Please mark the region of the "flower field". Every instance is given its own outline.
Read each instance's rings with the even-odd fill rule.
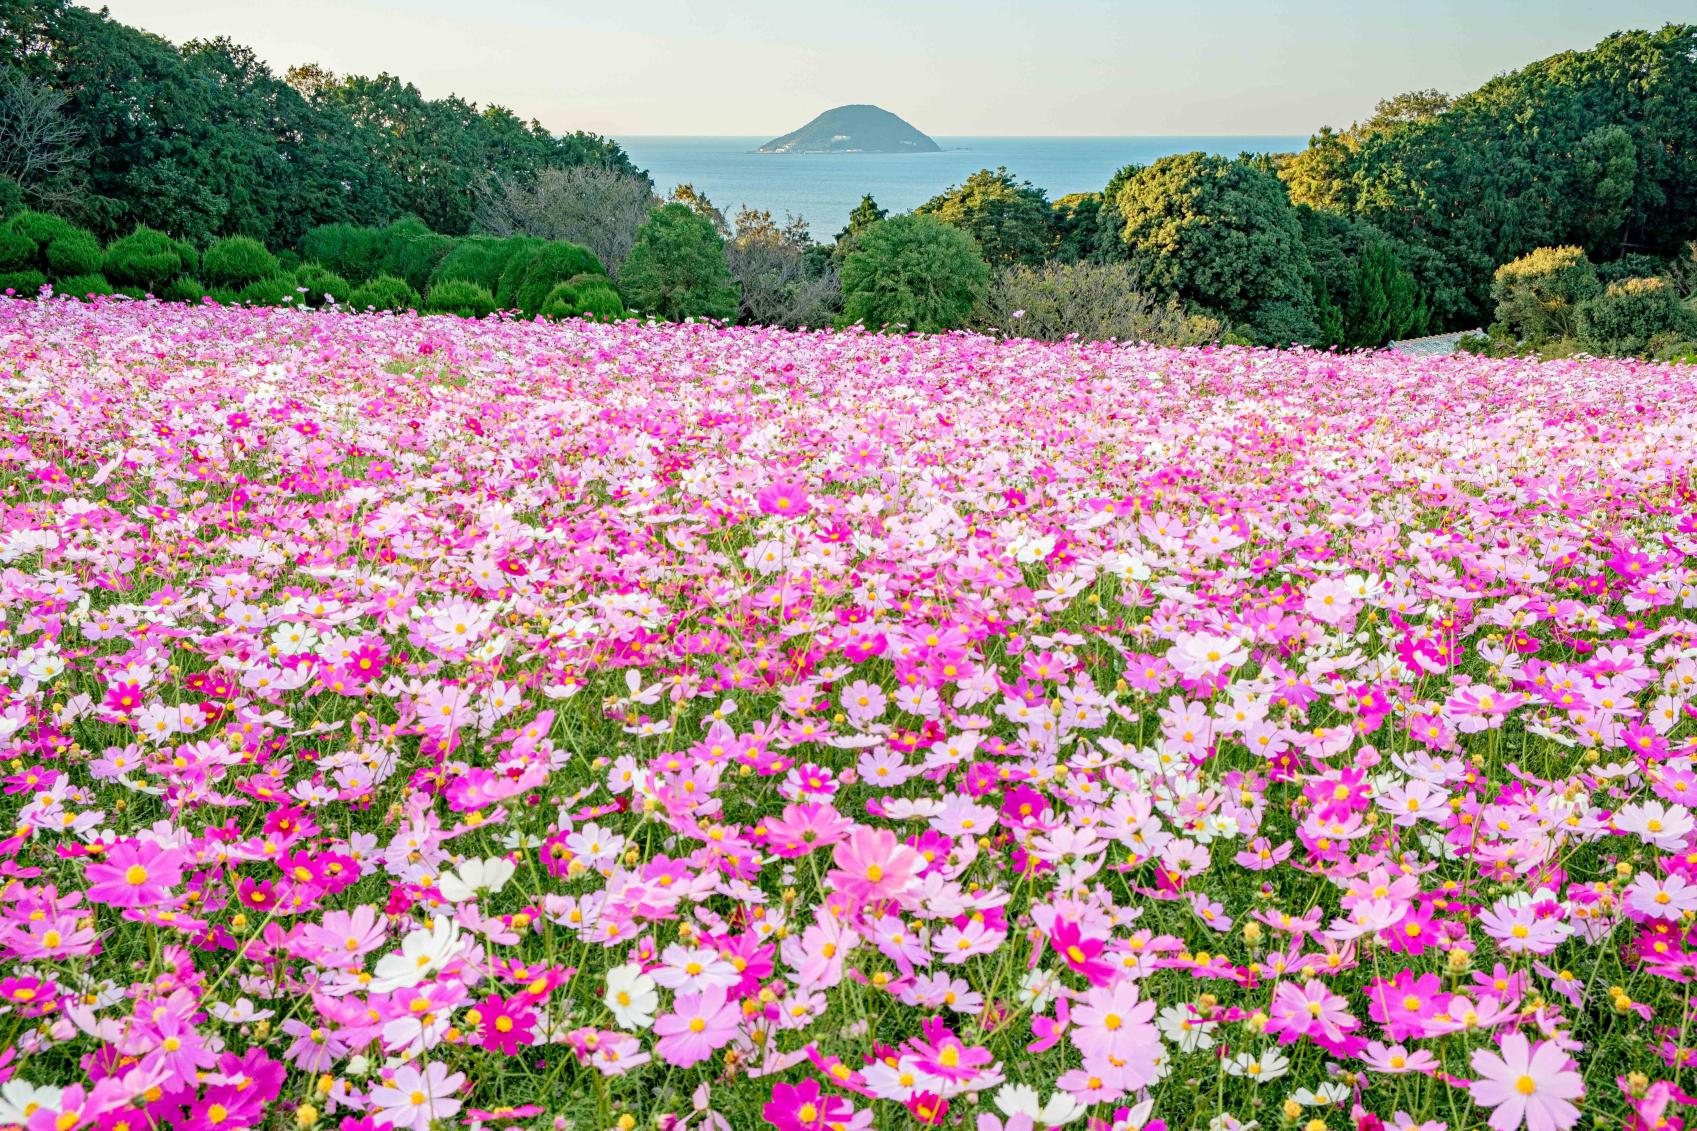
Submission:
[[[141,303],[0,302],[0,613],[6,683],[0,710],[0,1123],[34,1131],[281,1128],[1033,1129],[1679,1129],[1697,1085],[1692,999],[1697,970],[1697,373],[1617,361],[1512,362],[664,326],[520,323]]]

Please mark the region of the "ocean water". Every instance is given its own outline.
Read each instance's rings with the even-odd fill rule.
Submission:
[[[776,218],[790,212],[807,220],[816,239],[828,240],[847,224],[848,213],[869,191],[881,206],[893,212],[909,210],[980,169],[1006,166],[1013,174],[1046,190],[1051,199],[1075,192],[1100,190],[1115,171],[1129,163],[1147,164],[1162,156],[1199,150],[1233,157],[1242,152],[1288,152],[1304,147],[1307,137],[1248,136],[1018,137],[935,137],[943,152],[924,154],[762,154],[754,151],[767,137],[684,137],[632,136],[617,139],[638,166],[647,169],[662,196],[679,183],[692,183],[730,218],[742,204],[771,211]]]

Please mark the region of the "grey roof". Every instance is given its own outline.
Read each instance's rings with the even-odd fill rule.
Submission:
[[[1449,356],[1457,352],[1459,342],[1463,337],[1480,334],[1480,330],[1467,330],[1390,342],[1386,349],[1414,356]]]

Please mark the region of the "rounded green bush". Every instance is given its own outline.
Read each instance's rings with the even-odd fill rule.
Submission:
[[[39,248],[43,248],[53,240],[76,230],[75,226],[57,216],[47,213],[32,211],[23,211],[6,220],[6,227],[28,238]]]
[[[605,270],[593,253],[578,245],[565,241],[551,241],[512,261],[502,274],[496,298],[502,309],[519,309],[527,318],[539,314],[548,293],[557,285],[584,274],[605,275]]]
[[[627,312],[622,300],[614,286],[604,276],[580,276],[552,288],[542,304],[541,315],[555,319],[584,317],[599,321],[608,321],[623,317]]]
[[[334,223],[313,228],[302,237],[299,250],[303,260],[321,263],[330,270],[357,284],[369,281],[379,273],[384,251],[383,229],[362,227],[345,223]]]
[[[1673,341],[1697,331],[1697,314],[1682,305],[1675,289],[1665,278],[1627,278],[1610,283],[1602,293],[1590,299],[1579,308],[1578,337],[1581,344],[1595,353],[1617,355],[1645,355],[1659,340]]]
[[[323,265],[315,262],[310,262],[300,266],[294,273],[297,286],[307,288],[302,298],[306,305],[316,307],[325,305],[325,296],[329,294],[330,300],[339,305],[346,305],[354,289],[348,281]]]
[[[24,209],[23,196],[21,188],[16,180],[10,177],[0,176],[0,219],[8,218]]]
[[[9,226],[0,226],[0,271],[10,271],[24,269],[31,263],[35,255],[36,247],[35,243],[22,233],[12,230]]]
[[[423,310],[427,313],[446,313],[468,318],[481,318],[491,313],[496,307],[495,299],[487,289],[465,280],[449,280],[434,286],[426,296]]]
[[[389,275],[380,275],[375,278],[355,288],[349,298],[347,305],[354,310],[404,311],[421,307],[420,294],[403,280]]]
[[[112,285],[103,275],[96,273],[87,273],[60,279],[54,283],[54,290],[56,294],[82,299],[95,295],[110,295],[114,293]]]
[[[200,280],[191,276],[183,275],[167,283],[162,290],[155,296],[165,301],[197,303],[210,292]]]
[[[287,305],[303,305],[302,298],[297,289],[298,285],[293,275],[276,274],[269,277],[253,281],[240,289],[237,294],[237,302],[258,305],[282,306]]]
[[[197,260],[192,247],[152,228],[138,226],[131,234],[116,240],[107,247],[104,258],[104,273],[117,285],[139,287],[155,294],[168,282],[195,269]]]
[[[433,232],[417,217],[405,217],[382,229],[381,272],[403,279],[414,288],[425,288],[438,266],[453,249],[456,242],[453,238]]]
[[[92,234],[81,230],[74,230],[52,240],[45,248],[45,257],[51,274],[56,278],[64,279],[100,273],[103,260],[103,253],[99,243]]]
[[[30,269],[0,273],[0,293],[11,290],[14,297],[35,298],[41,287],[47,284],[47,278],[42,272]]]
[[[460,238],[433,271],[429,282],[434,284],[453,279],[463,279],[479,284],[494,293],[498,291],[502,274],[514,259],[542,245],[543,241],[535,238],[518,236],[503,238],[484,236]]]
[[[279,273],[280,267],[276,258],[257,240],[247,237],[231,237],[213,244],[203,255],[201,269],[204,277],[215,286],[239,290],[249,284],[272,278]]]

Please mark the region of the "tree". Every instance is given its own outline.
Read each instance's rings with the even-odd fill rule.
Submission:
[[[723,239],[711,220],[674,201],[654,211],[637,232],[636,240],[620,274],[619,288],[629,306],[642,314],[668,320],[701,317],[728,320],[736,317],[739,304],[738,288],[728,272]]]
[[[887,211],[878,205],[870,193],[864,195],[850,214],[847,226],[836,234],[835,241],[840,247],[863,231],[887,217]]]
[[[1297,214],[1277,177],[1243,161],[1231,161],[1197,152],[1165,157],[1130,177],[1119,191],[1118,205],[1125,222],[1122,237],[1132,257],[1154,287],[1247,325],[1255,339],[1272,345],[1314,341],[1318,333],[1308,259]]]
[[[1184,346],[1218,339],[1225,328],[1218,319],[1188,313],[1178,298],[1157,298],[1146,291],[1137,268],[1125,261],[1098,265],[1087,261],[1062,265],[1048,264],[1039,269],[1016,264],[997,273],[974,323],[982,328],[1012,336],[1057,341],[1075,337],[1086,341],[1112,339]]]
[[[695,189],[694,184],[686,183],[675,186],[669,200],[684,205],[696,214],[708,220],[721,237],[728,237],[731,230],[722,211],[713,204],[705,194]]]
[[[18,71],[8,68],[0,72],[0,175],[12,179],[18,186],[24,199],[39,207],[58,210],[81,196],[81,172],[87,162],[83,147],[85,128],[65,112],[69,98]]]
[[[1528,345],[1537,346],[1577,334],[1580,307],[1603,290],[1594,266],[1580,246],[1542,247],[1501,266],[1495,273],[1493,287],[1496,321],[1493,331],[1512,335]]]
[[[1375,348],[1424,329],[1429,315],[1415,279],[1402,265],[1388,243],[1381,239],[1374,239],[1366,245],[1357,261],[1349,303],[1343,310],[1342,345]]]
[[[1043,263],[1056,243],[1056,232],[1045,192],[1027,182],[1017,182],[1004,166],[993,172],[986,168],[970,175],[964,183],[937,195],[915,210],[919,214],[931,215],[974,236],[992,267],[1020,263],[1031,265]]]
[[[855,235],[842,264],[843,320],[872,327],[901,326],[912,330],[939,332],[964,326],[985,294],[991,272],[974,237],[931,216],[911,214],[884,219]]]
[[[810,262],[809,252],[813,246],[805,221],[792,217],[782,227],[775,223],[769,212],[744,206],[735,217],[735,235],[725,246],[728,268],[741,289],[741,318],[748,322],[761,325],[816,326],[829,322],[841,300],[836,268],[827,257]]]
[[[1586,347],[1598,353],[1618,355],[1645,354],[1658,339],[1669,341],[1697,334],[1697,314],[1680,303],[1674,287],[1661,277],[1625,279],[1609,284],[1605,290],[1580,306],[1576,334]]]
[[[522,235],[552,240],[566,240],[586,247],[604,263],[614,277],[634,243],[637,230],[659,202],[648,179],[596,165],[542,170],[528,186],[498,173],[486,182],[477,212],[477,224],[483,231],[499,236]]]

